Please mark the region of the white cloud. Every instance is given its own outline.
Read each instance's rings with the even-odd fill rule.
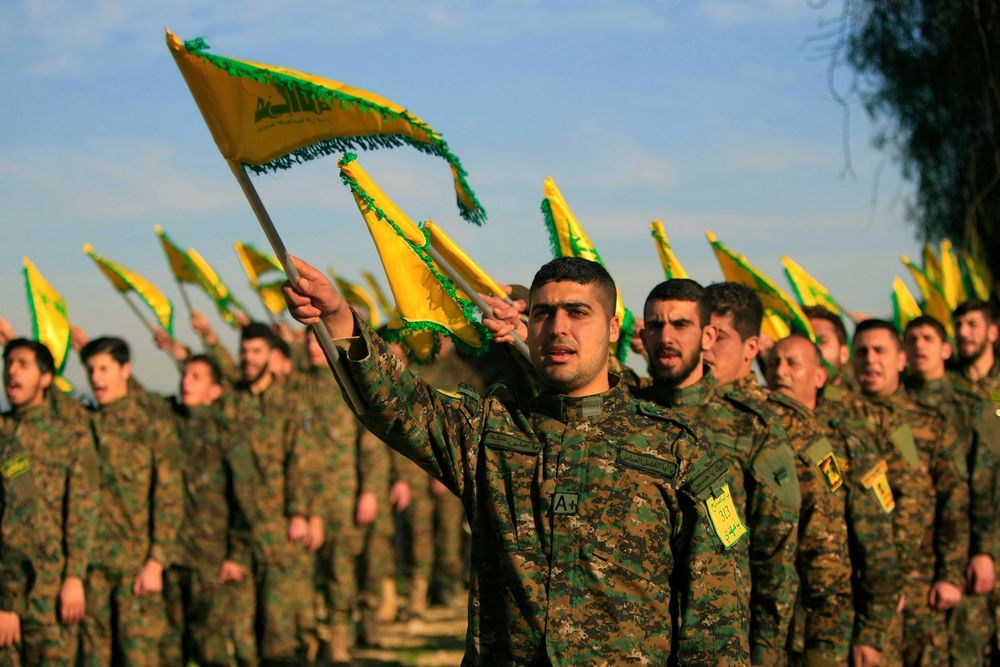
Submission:
[[[726,27],[754,24],[769,24],[793,21],[815,12],[805,0],[705,0],[699,4],[699,13],[711,23]]]

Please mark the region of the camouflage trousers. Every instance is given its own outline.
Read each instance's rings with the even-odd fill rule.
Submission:
[[[218,568],[200,568],[172,567],[165,573],[164,598],[170,626],[161,643],[161,662],[166,665],[181,665],[195,663],[202,667],[231,664],[236,654],[235,630],[237,617],[241,615],[247,618],[252,631],[253,607],[235,604],[236,582],[217,584]],[[255,652],[247,656],[245,651],[240,657],[243,662],[256,662]],[[246,578],[251,578],[248,570]]]
[[[435,554],[434,515],[434,499],[429,489],[429,478],[423,480],[418,484],[411,484],[411,502],[399,516],[397,525],[400,531],[402,548],[404,557],[403,562],[409,564],[409,573],[410,579],[420,578],[429,581],[433,571]]]
[[[153,667],[160,664],[159,655],[160,643],[167,630],[167,621],[162,595],[149,595],[138,597],[133,594],[134,573],[126,573],[93,567],[88,573],[86,584],[86,613],[82,628],[83,644],[83,664],[87,667],[108,667],[114,663],[132,666]]]
[[[327,523],[327,540],[316,556],[316,588],[322,599],[327,612],[328,623],[349,623],[354,604],[358,597],[357,560],[361,552],[361,534],[353,524],[353,519],[349,518],[343,523]]]
[[[460,499],[449,492],[434,495],[434,535],[436,558],[434,570],[434,579],[444,585],[464,581],[463,526],[465,515]]]
[[[903,587],[906,603],[903,612],[895,615],[890,623],[880,665],[884,667],[895,667],[902,664],[908,667],[935,667],[948,665],[948,646],[947,613],[934,610],[928,606],[928,598],[932,582],[907,582]]]
[[[994,660],[1000,663],[1000,655],[997,651],[1000,640],[1000,577],[992,593],[980,595],[965,593],[959,605],[949,613],[949,635],[951,639],[949,647],[951,663],[954,667],[984,665],[990,665],[990,653],[994,654]],[[1000,564],[998,564],[998,575],[1000,575]]]
[[[376,517],[373,522],[364,528],[361,536],[362,550],[358,562],[360,596],[363,606],[373,609],[378,607],[381,594],[381,581],[394,578],[396,574],[396,565],[394,545],[394,515],[389,502],[389,496],[387,488],[384,493],[378,493]]]
[[[46,577],[42,575],[35,582],[28,599],[28,607],[22,622],[23,656],[25,665],[43,665],[57,667],[72,667],[75,663],[79,643],[78,625],[64,626],[59,619],[59,595],[62,583],[58,576]]]
[[[259,638],[258,642],[260,657],[263,662],[284,661],[294,661],[313,653],[317,644],[314,608],[314,571],[312,559],[301,544],[285,544],[276,548],[278,558],[268,562],[258,563],[256,575]]]

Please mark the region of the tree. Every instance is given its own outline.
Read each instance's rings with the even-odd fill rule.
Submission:
[[[907,217],[915,224],[923,241],[950,237],[957,245],[964,245],[973,229],[980,231],[994,276],[1000,276],[1000,143],[997,136],[1000,119],[1000,4],[995,0],[844,0],[844,9],[831,34],[836,41],[831,62],[832,69],[846,63],[857,75],[855,84],[866,109],[878,126],[874,144],[900,162],[904,176],[916,184],[915,196],[907,205]]]

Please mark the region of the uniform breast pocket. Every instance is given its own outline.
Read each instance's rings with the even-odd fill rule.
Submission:
[[[539,548],[539,530],[536,524],[537,474],[538,455],[541,443],[534,443],[504,434],[486,433],[487,459],[488,504],[503,548],[508,551],[531,551]]]
[[[667,586],[673,565],[670,541],[674,519],[665,498],[662,480],[644,472],[625,467],[617,471],[610,486],[604,489],[598,488],[596,502],[604,508],[594,532],[594,555],[625,570],[630,574],[659,586]]]

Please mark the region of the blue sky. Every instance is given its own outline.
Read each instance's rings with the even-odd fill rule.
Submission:
[[[163,42],[165,26],[185,39],[203,35],[216,53],[304,70],[376,92],[411,109],[443,134],[470,174],[469,181],[490,214],[486,225],[478,229],[459,219],[445,162],[407,149],[361,154],[360,163],[413,219],[433,219],[500,281],[529,282],[533,271],[551,256],[539,209],[543,179],[552,176],[600,251],[630,307],[639,308],[646,291],[663,277],[647,227],[653,218],[663,219],[677,255],[693,277],[707,283],[722,278],[703,233],[710,229],[785,287],[779,257],[787,253],[820,279],[850,308],[888,315],[890,280],[901,271],[898,254],[919,252],[902,205],[909,190],[895,165],[870,147],[872,127],[857,100],[852,103],[850,143],[854,172],[845,175],[841,110],[828,91],[826,63],[806,40],[841,9],[838,1],[817,9],[804,0],[612,2],[262,2],[220,3],[107,0],[82,2],[36,0],[0,6],[0,60],[7,97],[0,114],[0,197],[4,203],[0,252],[0,312],[22,333],[30,328],[20,268],[22,255],[28,255],[67,300],[72,319],[93,335],[118,333],[134,344],[137,377],[156,389],[173,390],[177,373],[81,250],[84,241],[155,282],[176,301],[178,337],[195,342],[152,228],[160,223],[178,243],[199,249],[245,303],[256,306],[231,247],[236,239],[266,245],[248,206],[219,154]],[[380,265],[356,207],[331,157],[255,181],[290,250],[350,277]],[[81,389],[86,382],[75,358],[67,375]],[[208,310],[208,299],[196,294],[195,303]]]

